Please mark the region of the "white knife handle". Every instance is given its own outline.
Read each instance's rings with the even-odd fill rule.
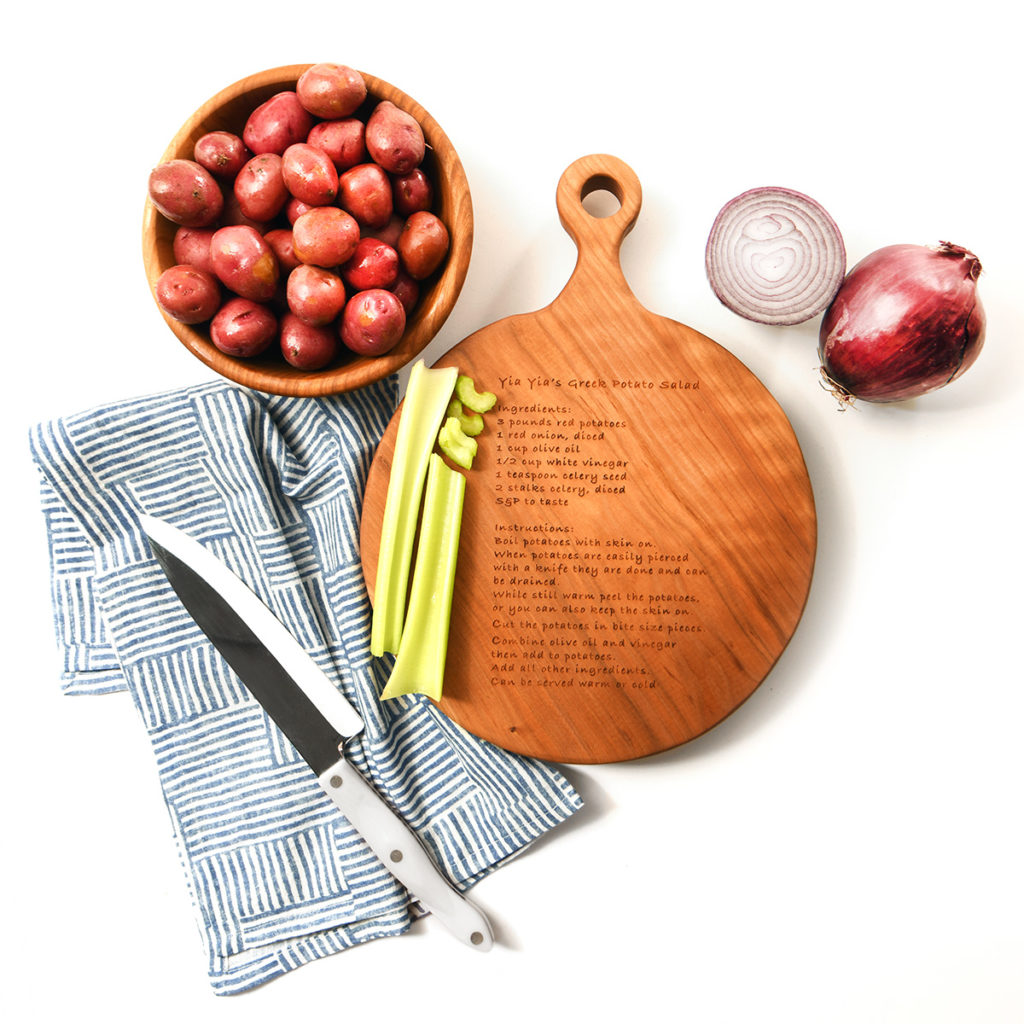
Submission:
[[[321,787],[392,874],[447,928],[463,943],[481,951],[489,950],[494,943],[488,919],[443,876],[416,836],[344,757],[318,777]]]

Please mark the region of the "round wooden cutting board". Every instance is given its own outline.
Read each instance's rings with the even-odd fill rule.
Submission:
[[[564,173],[555,192],[560,220],[579,250],[576,268],[560,295],[545,309],[504,319],[472,334],[441,358],[497,396],[467,481],[442,710],[472,733],[514,752],[565,763],[605,763],[637,758],[680,745],[717,724],[747,698],[768,674],[798,626],[810,586],[816,549],[816,520],[812,490],[800,448],[784,412],[757,378],[727,350],[691,328],[648,311],[633,297],[620,268],[618,249],[640,213],[641,187],[632,169],[614,157],[596,154],[575,162]],[[362,561],[371,597],[399,410],[386,433],[369,475],[362,518]],[[591,215],[582,200],[596,189],[614,193],[620,208],[608,218]]]

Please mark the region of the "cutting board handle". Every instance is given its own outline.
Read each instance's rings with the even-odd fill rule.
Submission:
[[[578,252],[578,259],[572,275],[559,298],[581,287],[598,289],[598,294],[616,292],[616,300],[628,299],[635,301],[622,273],[619,258],[621,244],[636,222],[641,207],[642,191],[639,179],[633,170],[621,160],[608,154],[593,154],[576,160],[563,173],[557,186],[556,203],[561,223],[576,245]],[[583,200],[592,193],[601,190],[609,192],[618,200],[619,208],[608,216],[595,216],[583,205]]]

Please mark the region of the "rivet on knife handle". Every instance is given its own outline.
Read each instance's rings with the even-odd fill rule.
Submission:
[[[444,878],[416,836],[382,800],[351,764],[343,757],[319,776],[320,785],[391,873],[450,931],[463,943],[478,950],[487,951],[494,945],[491,928],[484,914]]]

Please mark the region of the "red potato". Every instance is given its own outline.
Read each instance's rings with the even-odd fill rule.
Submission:
[[[311,206],[323,206],[333,202],[338,192],[338,173],[332,160],[327,153],[308,143],[296,143],[286,149],[282,157],[282,173],[288,192],[296,199]]]
[[[210,274],[214,274],[211,252],[211,241],[216,229],[211,227],[203,228],[192,228],[181,226],[176,230],[173,240],[172,247],[175,261],[179,264],[186,264]]]
[[[288,223],[293,225],[296,219],[303,214],[314,207],[292,196],[287,202],[285,206],[285,215]]]
[[[405,271],[400,269],[393,283],[389,286],[389,290],[393,292],[402,304],[407,317],[411,313],[419,299],[420,285]]]
[[[295,254],[294,249],[292,231],[287,228],[275,228],[265,232],[263,238],[274,252],[280,271],[284,274],[288,274],[302,263]]]
[[[156,285],[156,296],[159,307],[170,317],[185,324],[193,325],[207,321],[216,313],[221,301],[220,285],[211,274],[188,265],[174,265],[160,275]]]
[[[268,306],[246,298],[234,297],[227,300],[217,312],[210,325],[211,341],[219,350],[229,355],[244,358],[250,358],[265,351],[276,337],[278,329],[278,319]]]
[[[429,210],[433,202],[433,188],[430,180],[421,168],[416,167],[407,174],[394,177],[392,181],[393,202],[396,211],[404,217],[416,212]]]
[[[300,103],[294,91],[287,90],[277,93],[255,109],[249,116],[243,129],[243,141],[252,153],[259,154],[271,152],[281,155],[289,145],[305,140],[314,123],[311,115]]]
[[[307,138],[308,143],[326,152],[333,162],[337,171],[341,172],[366,161],[365,134],[365,123],[356,117],[318,122],[311,130]]]
[[[273,251],[258,231],[247,225],[222,227],[214,234],[211,245],[212,260],[217,278],[231,291],[242,297],[258,302],[267,302],[273,299],[279,279],[279,267]]]
[[[288,275],[286,293],[287,307],[305,323],[315,326],[324,326],[337,319],[344,307],[347,296],[345,285],[342,278],[328,270],[315,266],[301,264]]]
[[[230,132],[218,130],[206,133],[197,140],[194,147],[194,159],[218,178],[230,180],[236,176],[251,155],[241,138]]]
[[[382,289],[371,289],[356,293],[346,304],[339,326],[340,337],[345,346],[356,353],[369,356],[382,355],[394,348],[404,333],[406,322],[405,310],[398,298],[393,292]]]
[[[296,368],[309,371],[322,369],[335,359],[339,347],[337,335],[332,327],[314,326],[306,323],[289,311],[281,318],[280,339],[281,351],[286,361]]]
[[[382,168],[372,163],[364,163],[350,169],[339,177],[338,204],[363,225],[374,227],[386,225],[393,213],[393,204],[390,180]]]
[[[361,225],[361,237],[371,237],[388,245],[397,250],[397,243],[405,223],[403,218],[393,214],[385,225],[373,227],[366,225]]]
[[[219,227],[244,225],[249,226],[262,233],[269,228],[268,224],[245,217],[239,207],[238,201],[232,188],[225,196],[223,212],[218,222]]]
[[[391,174],[406,175],[421,163],[425,154],[425,140],[421,127],[416,119],[390,101],[384,100],[377,104],[366,123],[365,140],[367,150],[372,160]]]
[[[399,269],[399,258],[395,249],[376,238],[366,237],[360,239],[353,254],[340,268],[341,275],[345,283],[355,292],[373,288],[389,288],[396,279]]]
[[[295,90],[299,101],[305,109],[318,118],[329,119],[345,117],[355,112],[366,98],[367,91],[365,82],[360,74],[351,68],[337,63],[321,62],[311,66],[298,79]]]
[[[436,270],[446,256],[449,246],[449,234],[443,222],[435,215],[427,211],[421,211],[411,215],[406,222],[398,242],[398,250],[403,266],[412,277],[418,280],[423,280]]]
[[[224,197],[218,184],[208,170],[194,161],[182,159],[173,159],[156,167],[149,176],[148,185],[149,197],[158,211],[174,223],[190,227],[204,227],[213,224],[221,214],[224,203]]]
[[[241,213],[249,222],[264,223],[272,221],[283,209],[289,196],[283,173],[283,157],[275,153],[264,153],[252,157],[243,167],[233,182],[233,193]]]
[[[337,207],[325,206],[312,208],[297,218],[292,227],[294,252],[301,262],[327,268],[336,267],[348,260],[354,251],[360,236],[358,223],[349,213]]]

